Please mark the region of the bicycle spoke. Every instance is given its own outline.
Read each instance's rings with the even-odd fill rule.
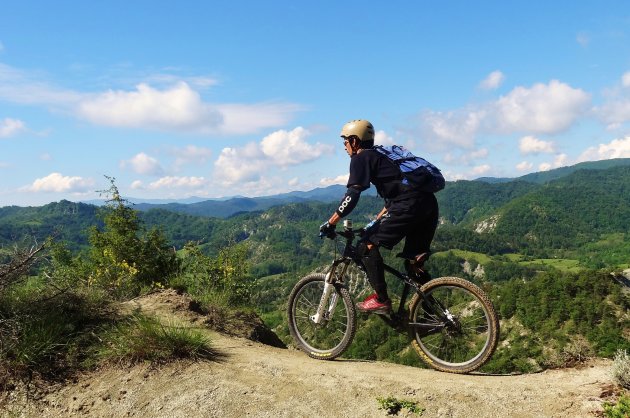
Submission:
[[[454,285],[443,285],[435,287],[423,296],[422,300],[415,305],[414,321],[424,326],[417,327],[415,338],[420,349],[437,363],[441,365],[448,365],[449,369],[456,366],[469,364],[486,350],[490,340],[490,325],[488,316],[483,305],[474,293],[465,288]],[[436,332],[428,331],[425,327],[435,322],[440,325],[440,330]]]

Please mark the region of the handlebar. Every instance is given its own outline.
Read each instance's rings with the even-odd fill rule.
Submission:
[[[361,236],[365,235],[366,231],[375,225],[380,223],[380,219],[378,220],[374,220],[369,223],[364,227],[356,230],[352,228],[352,221],[349,219],[343,221],[343,231],[333,231],[327,234],[320,232],[319,237],[323,239],[325,237],[332,239],[336,238],[338,235],[343,237],[347,239],[351,239],[357,236]]]

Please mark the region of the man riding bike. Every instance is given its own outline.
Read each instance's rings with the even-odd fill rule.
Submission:
[[[360,311],[374,313],[387,314],[391,312],[391,305],[384,276],[383,259],[379,251],[380,246],[391,249],[405,237],[405,243],[401,256],[406,259],[406,268],[410,275],[418,273],[422,264],[430,252],[430,245],[433,239],[438,222],[438,205],[434,194],[403,184],[399,167],[384,155],[373,148],[375,132],[372,124],[366,120],[353,120],[343,126],[341,133],[346,151],[351,158],[347,190],[338,207],[329,220],[320,226],[320,232],[328,236],[332,235],[339,220],[350,213],[356,205],[362,192],[374,184],[378,193],[385,201],[384,207],[377,216],[378,222],[366,230],[366,234],[358,247],[369,281],[375,292],[356,305]]]

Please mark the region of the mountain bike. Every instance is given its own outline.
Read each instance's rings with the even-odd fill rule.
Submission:
[[[388,315],[378,314],[387,324],[400,332],[408,334],[415,350],[427,365],[439,371],[455,373],[468,373],[478,369],[490,358],[496,348],[499,335],[499,322],[494,306],[485,292],[469,281],[455,277],[442,277],[433,279],[426,273],[418,275],[409,270],[405,273],[385,264],[385,271],[404,282],[398,307]],[[365,231],[352,229],[351,221],[345,220],[343,230],[335,233],[343,248],[323,273],[312,273],[299,280],[290,293],[287,310],[289,330],[297,346],[313,359],[332,360],[343,354],[351,345],[357,327],[357,314],[352,295],[358,287],[357,278],[366,279],[365,267],[354,243]],[[407,308],[406,302],[412,291],[413,294]]]

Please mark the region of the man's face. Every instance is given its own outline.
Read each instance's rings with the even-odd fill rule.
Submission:
[[[349,156],[352,156],[355,152],[352,145],[354,141],[350,138],[346,137],[342,137],[344,141],[345,150]]]

